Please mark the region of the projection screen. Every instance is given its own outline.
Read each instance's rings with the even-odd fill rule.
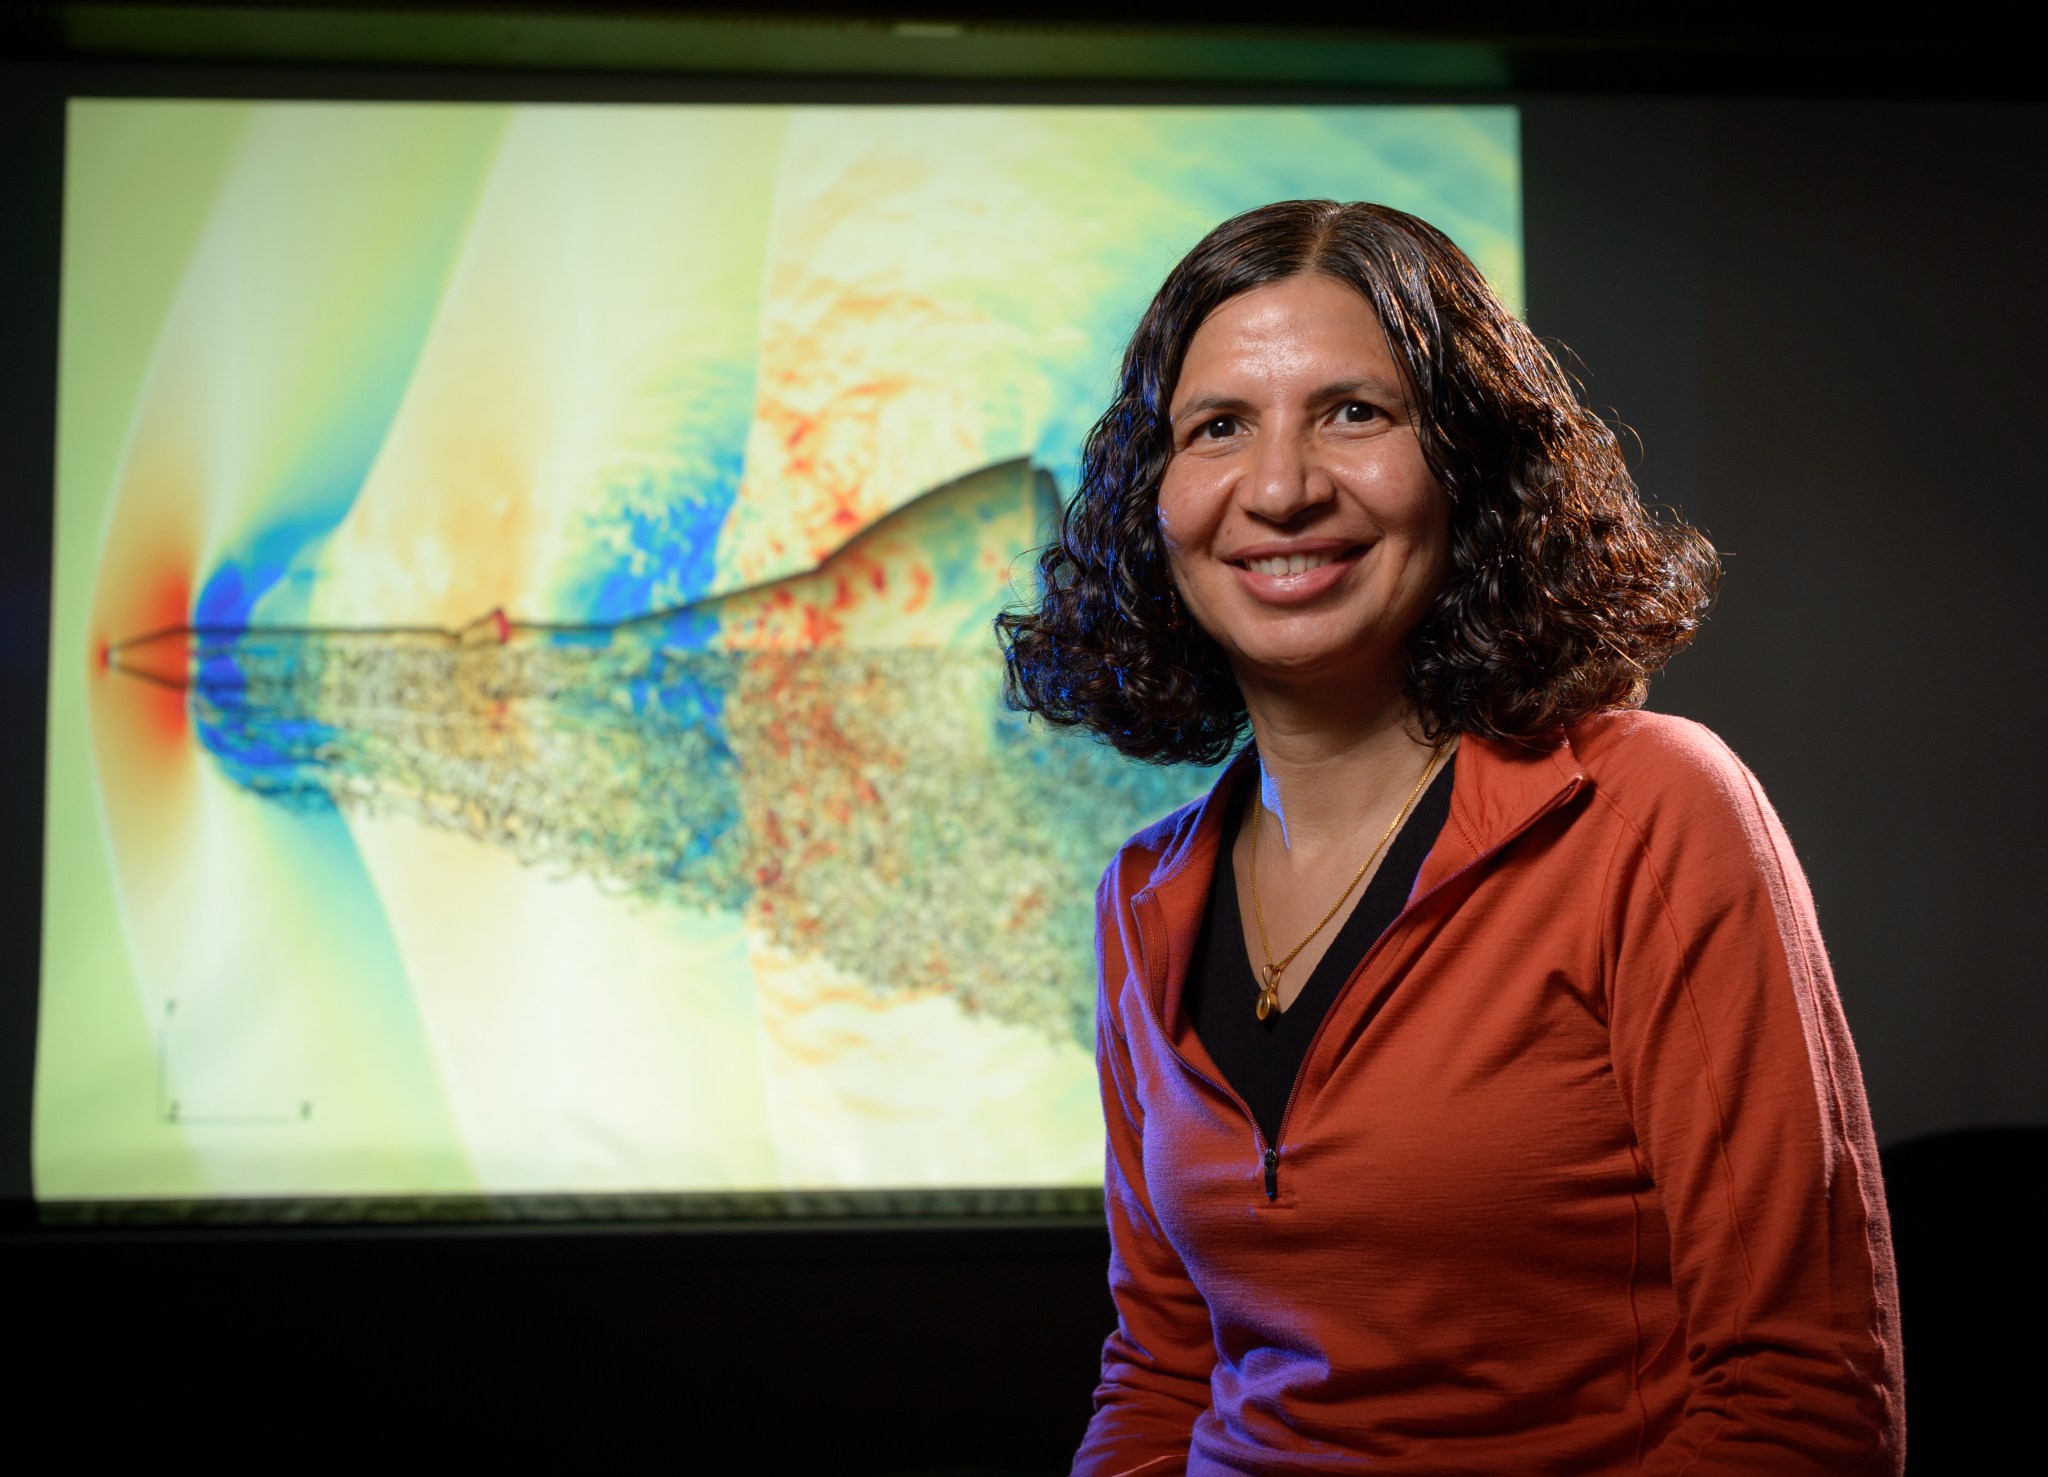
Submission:
[[[1200,792],[1207,773],[1139,766],[1003,711],[991,617],[1017,597],[1110,388],[1121,345],[1168,266],[1217,220],[1278,197],[1374,198],[1447,229],[1514,304],[1522,301],[1518,128],[1513,108],[610,106],[75,100],[70,107],[65,200],[44,929],[32,1147],[38,1200],[85,1216],[227,1206],[245,1213],[550,1214],[612,1202],[677,1214],[804,1213],[807,1205],[1030,1209],[1084,1206],[1101,1173],[1092,937],[1093,884],[1122,837]]]

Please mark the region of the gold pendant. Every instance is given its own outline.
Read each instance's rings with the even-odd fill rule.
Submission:
[[[1264,981],[1256,1003],[1256,1016],[1261,1021],[1265,1021],[1278,1006],[1278,968],[1269,964],[1264,967]]]

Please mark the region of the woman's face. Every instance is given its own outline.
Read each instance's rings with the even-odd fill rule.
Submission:
[[[1292,685],[1309,678],[1389,679],[1400,671],[1404,648],[1448,571],[1448,503],[1423,460],[1405,387],[1374,310],[1355,289],[1330,277],[1310,273],[1256,288],[1225,302],[1201,324],[1190,345],[1170,406],[1173,448],[1158,497],[1160,526],[1180,596],[1194,618],[1224,649],[1242,686]]]

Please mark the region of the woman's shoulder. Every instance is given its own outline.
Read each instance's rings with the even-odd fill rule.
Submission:
[[[1242,753],[1218,775],[1212,787],[1165,816],[1135,832],[1123,843],[1106,869],[1102,881],[1102,891],[1127,898],[1170,877],[1189,861],[1197,834],[1207,824],[1220,825],[1221,809],[1211,813],[1211,807],[1226,807],[1248,757]]]
[[[1726,918],[1751,914],[1762,896],[1784,918],[1803,918],[1810,928],[1813,903],[1794,846],[1755,776],[1719,736],[1702,724],[1668,715],[1632,711],[1601,714],[1566,731],[1574,759],[1590,784],[1592,803],[1622,831],[1616,838],[1635,866],[1656,875],[1660,897],[1699,918]]]
[[[1674,715],[1636,710],[1611,710],[1584,718],[1565,731],[1572,757],[1589,782],[1594,793],[1642,830],[1680,818],[1711,826],[1720,821],[1747,830],[1769,810],[1759,783],[1726,742],[1704,724]]]

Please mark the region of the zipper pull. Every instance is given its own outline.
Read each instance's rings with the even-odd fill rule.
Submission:
[[[1279,1157],[1276,1149],[1266,1148],[1263,1159],[1265,1193],[1269,1201],[1277,1199],[1277,1173]]]

